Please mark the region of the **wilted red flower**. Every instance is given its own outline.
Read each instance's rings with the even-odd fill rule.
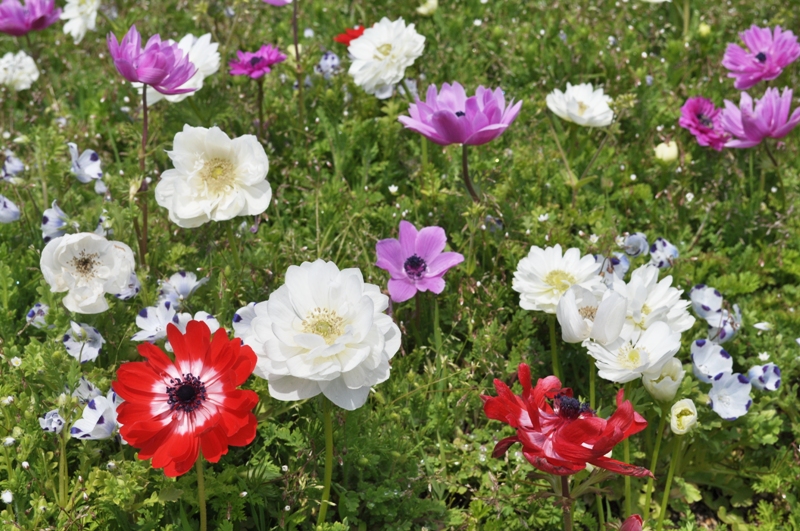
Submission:
[[[632,515],[624,521],[619,531],[642,531],[643,525],[643,520],[641,516],[637,514]]]
[[[252,391],[235,389],[252,374],[257,358],[251,348],[243,345],[240,339],[229,340],[224,329],[217,330],[212,339],[208,325],[199,321],[189,321],[185,336],[172,323],[167,326],[167,335],[175,354],[174,363],[157,347],[148,343],[138,346],[139,352],[148,361],[125,363],[119,368],[113,390],[126,401],[117,408],[117,420],[121,425],[120,434],[130,445],[140,449],[139,460],[151,459],[153,468],[163,468],[166,476],[175,477],[188,472],[197,461],[199,449],[206,460],[215,464],[228,450],[228,446],[244,446],[252,442],[256,433],[257,420],[252,411],[258,401],[258,395]]]
[[[624,463],[604,456],[617,444],[626,438],[645,429],[647,421],[635,411],[630,401],[624,400],[623,389],[617,395],[617,410],[607,419],[600,418],[588,406],[573,397],[571,388],[561,388],[561,381],[553,375],[539,380],[532,389],[530,370],[528,364],[520,364],[518,372],[523,389],[522,395],[514,395],[507,385],[498,379],[494,380],[498,397],[483,396],[485,413],[490,418],[504,422],[517,429],[517,435],[498,441],[493,453],[494,458],[502,456],[513,443],[520,442],[523,446],[523,454],[532,465],[545,472],[557,475],[571,475],[584,469],[587,463],[621,474],[640,477],[653,475],[645,468]]]
[[[362,36],[365,30],[365,26],[357,26],[351,29],[350,28],[346,29],[344,33],[337,35],[333,40],[337,42],[341,43],[349,47],[351,41],[356,39]]]

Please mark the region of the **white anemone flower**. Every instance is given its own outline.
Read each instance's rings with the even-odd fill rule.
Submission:
[[[653,374],[643,375],[642,382],[645,388],[656,401],[668,403],[674,399],[685,375],[682,363],[678,359],[673,357],[664,364],[659,374]]]
[[[89,30],[95,30],[96,24],[97,13],[101,3],[101,0],[68,0],[61,15],[61,20],[68,20],[63,29],[64,33],[72,36],[75,44],[79,44]]]
[[[181,304],[193,294],[198,288],[207,283],[210,277],[204,277],[198,280],[196,273],[181,271],[174,274],[166,281],[159,280],[160,289],[158,298],[159,302],[169,301],[174,306]]]
[[[18,220],[21,216],[21,212],[17,205],[3,195],[0,195],[0,223],[10,223]]]
[[[775,391],[780,387],[781,381],[781,372],[779,367],[773,363],[769,363],[764,365],[752,367],[748,372],[748,376],[752,385],[758,389],[764,391]]]
[[[371,28],[367,28],[361,36],[351,41],[347,50],[353,59],[349,71],[355,83],[363,88],[368,94],[372,94],[381,99],[386,99],[392,95],[394,85],[402,81],[406,70],[423,53],[425,37],[416,32],[413,24],[406,25],[402,18],[392,21],[385,17]]]
[[[58,408],[48,412],[42,417],[38,419],[41,427],[43,431],[57,434],[61,433],[64,426],[64,419],[60,416]]]
[[[621,338],[606,347],[589,341],[586,345],[589,355],[595,358],[599,376],[610,381],[621,383],[632,381],[645,375],[651,378],[660,374],[663,365],[678,352],[680,345],[680,333],[671,330],[667,323],[657,322],[643,333],[634,341]]]
[[[736,373],[723,374],[719,379],[714,380],[712,387],[708,394],[712,410],[716,412],[722,419],[733,421],[747,413],[752,404],[752,400],[750,396],[752,385],[746,376]]]
[[[272,196],[270,184],[266,179],[269,167],[269,162],[263,147],[254,135],[245,135],[231,140],[219,127],[206,128],[185,125],[183,131],[176,134],[172,151],[167,152],[175,167],[163,172],[155,190],[157,204],[169,210],[169,219],[181,227],[194,228],[208,222],[229,220],[239,216],[254,216],[263,213],[269,205]]]
[[[125,243],[110,240],[92,233],[79,233],[52,239],[45,247],[40,258],[40,266],[45,279],[50,286],[52,292],[68,292],[63,302],[67,309],[76,313],[89,314],[101,313],[109,307],[103,294],[113,294],[121,292],[127,285],[135,266],[133,252]]]
[[[700,339],[693,342],[691,346],[691,357],[693,365],[693,372],[698,379],[706,383],[710,383],[722,377],[722,375],[732,373],[733,367],[733,361],[731,355],[719,345],[705,339]]]
[[[690,399],[683,399],[676,402],[671,408],[670,421],[671,431],[677,435],[683,435],[689,432],[697,423],[697,411],[694,402]]]
[[[322,393],[336,405],[348,410],[357,409],[365,403],[371,387],[387,380],[390,375],[390,360],[400,348],[400,329],[385,312],[390,301],[376,285],[365,283],[361,271],[355,268],[340,270],[333,262],[317,261],[289,267],[284,285],[272,292],[268,301],[257,303],[253,309],[256,315],[246,328],[234,323],[235,334],[254,350],[258,358],[254,374],[268,380],[271,397],[286,401],[306,399]]]
[[[17,92],[29,89],[32,85],[39,77],[39,71],[33,58],[29,56],[23,51],[20,51],[15,54],[11,52],[6,53],[0,60],[0,83],[10,87]]]
[[[615,279],[613,289],[627,298],[628,302],[627,321],[622,334],[626,336],[635,336],[646,330],[657,322],[665,322],[673,331],[681,333],[691,328],[695,324],[695,319],[688,311],[689,302],[680,298],[683,291],[672,287],[672,276],[667,276],[658,281],[659,269],[654,266],[648,264],[640,267],[632,272],[630,281],[626,284],[622,280]]]
[[[196,68],[195,74],[179,88],[194,88],[193,92],[171,95],[164,95],[148,85],[147,90],[147,99],[148,105],[153,104],[163,99],[173,103],[179,102],[195,94],[204,84],[204,79],[218,72],[221,59],[218,51],[219,43],[211,42],[211,34],[207,33],[198,38],[189,33],[178,42],[178,46],[183,53],[188,55],[188,59]],[[136,89],[142,94],[142,83],[131,83]],[[169,40],[170,45],[175,41]]]
[[[84,408],[81,418],[74,423],[70,430],[70,434],[73,438],[85,440],[98,440],[111,438],[118,427],[117,420],[117,407],[124,401],[111,389],[106,396],[100,396],[90,399]]]
[[[591,254],[581,257],[579,248],[570,248],[562,255],[562,247],[558,244],[553,247],[541,248],[533,245],[528,255],[520,261],[514,274],[512,288],[520,294],[520,306],[524,309],[556,314],[559,301],[565,292],[574,284],[601,295],[605,288],[602,278],[599,274],[600,266]]]
[[[564,120],[588,127],[606,127],[612,123],[614,115],[608,104],[612,102],[612,97],[605,95],[602,88],[594,89],[590,82],[573,86],[568,82],[566,92],[556,89],[546,96],[546,104],[551,111]]]
[[[703,284],[698,284],[693,287],[690,292],[690,297],[694,311],[701,318],[705,319],[711,317],[715,314],[719,313],[722,308],[723,298],[720,292],[714,288]]]
[[[95,360],[98,356],[105,340],[96,328],[84,323],[77,323],[71,320],[70,328],[63,337],[63,342],[68,354],[76,359],[81,363]]]
[[[557,317],[562,330],[562,339],[568,343],[578,343],[590,339],[602,345],[608,344],[618,339],[625,323],[627,303],[624,297],[611,290],[607,290],[602,296],[598,296],[593,292],[579,285],[574,285],[564,293],[557,306]]]

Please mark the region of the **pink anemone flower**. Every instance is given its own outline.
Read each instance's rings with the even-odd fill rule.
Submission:
[[[742,92],[739,107],[730,101],[725,99],[725,107],[721,115],[721,124],[725,131],[736,137],[726,142],[726,147],[735,148],[749,148],[757,145],[767,138],[779,139],[784,137],[800,123],[800,107],[790,114],[793,90],[784,87],[782,94],[777,88],[768,88],[764,96],[753,104],[754,100],[746,92]]]
[[[443,276],[448,270],[464,261],[464,256],[456,252],[443,252],[447,239],[444,229],[438,226],[426,227],[418,231],[412,223],[404,220],[399,223],[399,239],[385,239],[377,242],[376,247],[378,259],[376,265],[390,273],[388,288],[392,302],[402,302],[410,299],[419,291],[429,291],[439,295],[444,289],[445,283]]]
[[[739,34],[749,51],[734,43],[728,44],[721,64],[729,70],[728,77],[736,79],[734,87],[740,90],[746,90],[754,86],[761,81],[767,81],[777,78],[782,72],[784,68],[800,57],[800,46],[796,37],[791,31],[783,30],[777,25],[774,30],[768,28],[760,28],[754,25],[747,30]]]
[[[24,6],[17,0],[3,0],[0,4],[0,32],[15,36],[22,36],[31,31],[43,30],[56,22],[60,17],[62,10],[55,7],[55,0],[25,0]]]
[[[501,135],[516,118],[522,105],[522,100],[514,104],[513,99],[507,107],[502,89],[491,90],[479,85],[475,95],[468,98],[463,87],[457,82],[452,85],[444,82],[440,93],[435,85],[428,86],[426,101],[419,100],[408,108],[410,116],[402,116],[398,119],[405,127],[423,135],[435,143],[442,145],[458,144],[471,145],[481,145],[489,142]]]
[[[253,79],[258,79],[271,71],[271,67],[276,64],[285,61],[287,56],[281,52],[278,48],[271,45],[264,45],[256,52],[249,52],[237,51],[238,61],[231,61],[229,64],[231,75],[246,75]]]
[[[679,120],[679,125],[688,130],[694,135],[701,146],[708,146],[718,151],[722,150],[728,137],[723,130],[720,123],[720,117],[721,109],[717,109],[711,101],[702,97],[693,97],[688,99],[681,109],[681,116]]]

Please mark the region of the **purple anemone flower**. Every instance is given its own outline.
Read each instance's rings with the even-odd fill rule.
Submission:
[[[385,239],[377,242],[376,247],[378,258],[376,265],[390,273],[388,288],[392,302],[402,302],[410,299],[419,291],[430,291],[439,295],[446,285],[443,276],[448,270],[464,261],[464,256],[455,252],[443,252],[447,239],[444,229],[438,226],[426,227],[418,231],[414,225],[406,221],[400,221],[399,239]]]
[[[231,75],[246,75],[253,79],[257,79],[270,72],[273,65],[284,61],[288,57],[277,48],[269,44],[261,46],[261,49],[253,53],[249,52],[237,51],[238,61],[231,61],[229,64]]]
[[[289,4],[293,1],[291,0],[264,0],[262,1],[270,5],[278,7],[284,6]]]
[[[141,36],[133,24],[120,43],[112,32],[108,34],[107,41],[110,54],[119,73],[128,81],[140,83],[151,86],[160,93],[166,95],[173,95],[193,92],[197,88],[180,88],[196,73],[196,67],[179,47],[177,43],[162,42],[159,34],[150,37],[143,50],[141,46]]]
[[[753,99],[745,92],[741,93],[740,107],[725,99],[725,108],[721,115],[721,123],[723,128],[735,138],[726,143],[726,147],[735,148],[747,148],[757,145],[766,138],[780,139],[784,137],[800,123],[800,108],[795,109],[791,116],[789,115],[793,91],[785,87],[781,94],[777,88],[768,88],[764,96],[760,99],[755,101],[755,108],[753,108]]]
[[[679,120],[679,125],[688,130],[694,135],[701,146],[708,146],[718,151],[722,150],[728,138],[720,125],[720,114],[723,109],[717,109],[711,101],[702,97],[693,97],[688,99],[681,109],[681,116]]]
[[[782,72],[784,68],[800,57],[800,45],[795,35],[790,31],[782,30],[780,26],[776,26],[774,30],[753,25],[750,29],[740,33],[740,37],[744,42],[749,51],[736,44],[730,43],[727,47],[721,64],[729,70],[728,77],[737,79],[734,84],[736,89],[747,90],[761,81],[767,81],[777,78]]]
[[[513,100],[506,106],[503,92],[500,88],[493,90],[478,86],[475,96],[467,98],[464,88],[457,82],[452,85],[444,83],[440,93],[435,85],[428,86],[426,101],[419,100],[408,108],[410,116],[400,116],[399,120],[405,127],[421,134],[439,145],[461,144],[470,145],[481,145],[489,142],[501,135],[516,118],[522,104],[522,100],[514,104]]]
[[[31,31],[43,30],[56,22],[60,17],[62,10],[55,7],[55,0],[25,0],[24,6],[17,0],[3,0],[0,4],[0,32],[15,36],[22,36]]]

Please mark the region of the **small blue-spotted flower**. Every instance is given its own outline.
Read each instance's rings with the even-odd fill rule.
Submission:
[[[631,234],[626,237],[622,245],[623,249],[628,256],[637,257],[641,255],[645,256],[648,254],[649,246],[646,235],[638,231],[637,233]]]
[[[82,375],[78,385],[72,393],[72,397],[78,398],[79,402],[83,404],[96,397],[102,395],[102,393],[95,385],[90,382]],[[66,392],[69,392],[68,388]]]
[[[341,68],[341,62],[339,57],[334,53],[330,51],[326,51],[321,58],[317,65],[314,66],[314,70],[317,74],[322,75],[324,79],[329,80],[333,76],[339,73]]]
[[[48,326],[45,319],[49,311],[49,306],[41,303],[35,303],[33,307],[27,312],[26,317],[27,324],[39,328],[47,327]]]
[[[709,317],[705,318],[708,324],[708,336],[712,342],[720,344],[724,343],[733,338],[742,324],[742,318],[740,309],[738,305],[733,304],[733,314],[727,310],[723,309]]]
[[[752,385],[758,389],[764,391],[775,391],[780,387],[781,379],[781,372],[779,367],[773,363],[768,363],[764,365],[752,367],[748,372],[748,376]]]
[[[608,258],[602,255],[595,255],[595,259],[596,263],[601,264],[600,274],[604,277],[604,281],[609,287],[613,284],[614,278],[623,279],[630,268],[630,261],[627,255],[623,253],[615,252]]]
[[[71,328],[63,337],[63,343],[69,355],[77,359],[81,363],[96,360],[105,341],[97,329],[85,323],[78,323],[71,321]]]
[[[251,302],[246,306],[236,311],[233,317],[232,324],[234,332],[236,337],[243,337],[250,334],[251,330],[251,322],[256,316],[256,302]]]
[[[57,201],[54,200],[50,208],[44,211],[41,224],[42,236],[45,243],[62,236],[66,234],[67,216],[65,212],[57,205]]]
[[[98,223],[93,233],[107,238],[112,238],[114,234],[114,231],[112,226],[106,215],[106,211],[104,210],[102,215],[98,218]]]
[[[114,295],[117,298],[121,300],[128,300],[136,296],[140,292],[141,288],[141,284],[135,272],[132,272],[127,285],[121,292]]]
[[[81,183],[95,182],[94,188],[96,193],[104,195],[108,188],[102,180],[103,175],[100,158],[96,151],[88,149],[79,155],[79,151],[76,143],[68,143],[68,145],[72,161],[71,171]]]
[[[161,287],[158,302],[169,301],[175,306],[179,305],[186,299],[194,293],[197,289],[208,281],[210,277],[204,277],[198,280],[196,274],[184,271],[180,271],[170,277],[168,281],[158,281]]]
[[[60,416],[59,411],[56,409],[46,413],[44,417],[38,419],[43,431],[57,434],[61,433],[64,426],[64,419]]]
[[[738,373],[728,373],[713,381],[712,388],[708,394],[711,408],[721,417],[726,420],[733,421],[747,413],[752,404],[752,400],[750,396],[752,385],[747,377]]]
[[[74,438],[85,440],[94,440],[107,439],[112,437],[118,427],[116,410],[119,404],[123,402],[116,394],[113,390],[110,390],[106,397],[100,396],[91,399],[86,405],[83,411],[82,418],[75,422],[70,430],[70,435]]]
[[[147,341],[153,343],[166,337],[166,332],[167,326],[171,323],[177,325],[179,321],[173,304],[169,300],[158,303],[156,306],[147,307],[139,311],[135,321],[140,330],[131,339],[134,341]]]
[[[691,346],[691,356],[693,367],[693,372],[698,379],[706,383],[711,383],[725,374],[730,374],[733,369],[733,362],[732,358],[721,346],[705,339],[700,339],[693,342]]]
[[[694,311],[701,318],[706,319],[718,314],[722,308],[723,298],[720,292],[714,288],[701,284],[697,284],[690,290],[690,297]]]
[[[679,252],[677,248],[664,238],[660,237],[650,246],[651,264],[661,269],[670,267],[674,264],[674,260],[679,257]]]
[[[0,170],[0,179],[1,179],[12,184],[21,184],[22,180],[16,176],[24,171],[25,167],[23,162],[13,154],[13,152],[6,150],[4,154],[6,158]]]
[[[3,195],[0,195],[0,223],[10,223],[16,221],[20,218],[21,213],[17,205]]]

